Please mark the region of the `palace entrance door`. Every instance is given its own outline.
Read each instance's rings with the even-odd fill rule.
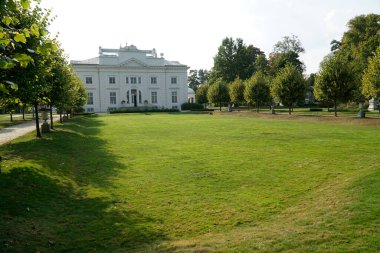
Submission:
[[[137,107],[137,91],[136,89],[132,89],[131,92],[132,103],[134,107]]]

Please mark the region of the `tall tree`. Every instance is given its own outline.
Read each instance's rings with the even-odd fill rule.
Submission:
[[[36,131],[37,137],[41,137],[39,126],[38,107],[41,102],[45,101],[45,95],[50,88],[47,81],[50,72],[51,54],[57,49],[55,44],[49,37],[48,31],[47,29],[51,21],[50,16],[50,11],[46,11],[41,8],[37,2],[33,8],[26,9],[21,12],[16,12],[14,17],[19,21],[18,25],[21,27],[31,27],[31,32],[33,32],[34,36],[30,36],[21,46],[20,44],[21,49],[28,51],[33,51],[33,64],[28,64],[27,66],[17,65],[10,69],[8,69],[6,75],[11,81],[18,84],[18,98],[24,103],[33,105],[36,116]]]
[[[278,42],[274,45],[274,53],[283,53],[294,52],[298,54],[300,53],[304,53],[306,51],[305,50],[302,45],[301,42],[298,37],[292,34],[291,36],[284,36],[282,40]]]
[[[287,64],[284,68],[280,70],[280,71],[274,79],[271,88],[271,93],[273,97],[283,104],[289,108],[289,114],[290,114],[295,104],[304,101],[306,87],[304,78],[301,72],[297,68],[295,65]]]
[[[207,95],[208,101],[213,102],[211,103],[219,104],[220,110],[221,111],[222,104],[225,103],[229,102],[228,88],[226,83],[221,79],[218,79],[217,81],[210,85]]]
[[[343,35],[341,42],[340,52],[351,62],[355,63],[353,66],[357,74],[359,80],[360,82],[364,69],[366,69],[369,58],[372,57],[377,48],[380,46],[380,41],[379,37],[380,29],[380,15],[376,14],[370,14],[366,15],[361,15],[354,18],[349,21],[347,25],[348,29]]]
[[[189,87],[195,91],[195,93],[198,88],[200,84],[198,76],[198,70],[191,70],[189,71],[188,82],[188,87]]]
[[[270,102],[271,99],[268,79],[264,74],[263,72],[256,72],[251,78],[246,81],[246,83],[244,93],[244,97],[245,99],[248,104],[256,104],[256,109],[258,113],[260,109],[260,105],[264,103]]]
[[[365,69],[364,74],[362,78],[362,92],[364,96],[368,99],[375,98],[380,98],[380,46],[376,49],[376,53],[369,61],[368,67]],[[379,114],[380,112],[380,106],[379,108]]]
[[[305,51],[300,41],[297,36],[293,35],[289,36],[285,36],[282,41],[280,41],[275,44],[273,52],[269,55],[270,71],[271,76],[276,76],[279,71],[289,64],[293,65],[297,67],[298,71],[302,72],[306,69],[303,63],[299,58],[301,53],[304,53]]]
[[[266,57],[265,54],[260,54],[257,58],[255,62],[256,73],[257,72],[261,72],[266,75],[268,75],[270,70],[269,62]]]
[[[355,78],[353,70],[351,66],[341,55],[337,54],[331,54],[322,62],[320,71],[317,76],[315,81],[314,92],[314,96],[319,100],[329,101],[333,103],[334,107],[335,116],[337,116],[337,107],[338,103],[343,103],[348,101],[352,99],[357,86],[355,83]]]
[[[238,105],[242,105],[240,104],[244,103],[244,91],[245,87],[243,82],[240,78],[236,78],[229,86],[229,95],[231,102],[236,104]]]
[[[195,69],[189,71],[188,82],[188,86],[194,90],[196,92],[200,85],[201,85],[207,82],[209,78],[209,74],[207,70],[205,69],[201,69],[197,70]]]
[[[207,69],[199,69],[198,72],[198,79],[200,84],[206,84],[204,83],[208,82],[209,78],[209,73]]]
[[[244,44],[243,40],[239,38],[235,40],[232,38],[226,38],[222,41],[222,45],[218,48],[218,52],[214,59],[214,64],[213,71],[217,78],[222,78],[223,81],[229,83],[239,77],[244,80],[250,77],[254,73],[255,69],[254,65],[257,57],[263,53],[257,48],[251,45],[247,46]]]

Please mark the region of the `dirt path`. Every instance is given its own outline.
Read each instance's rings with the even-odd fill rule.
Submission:
[[[36,128],[34,120],[12,126],[0,130],[0,145],[1,145],[19,137],[25,135],[25,134],[30,132],[35,131]],[[54,121],[57,121],[59,118],[59,116],[54,116]]]

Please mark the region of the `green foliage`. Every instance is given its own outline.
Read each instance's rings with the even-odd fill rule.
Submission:
[[[222,45],[218,48],[218,52],[214,59],[214,64],[213,71],[217,78],[221,78],[225,82],[229,83],[238,78],[244,80],[250,77],[255,71],[255,62],[258,56],[264,54],[261,50],[251,45],[246,46],[242,39],[238,38],[236,41],[232,38],[226,38],[222,41]]]
[[[244,83],[241,79],[237,78],[230,84],[229,85],[229,95],[231,102],[235,104],[240,105],[243,103],[244,103],[244,91],[245,87]]]
[[[362,80],[362,92],[364,96],[368,99],[373,98],[380,98],[380,46],[376,49],[376,53],[369,61],[368,66],[365,71]]]
[[[297,70],[302,73],[305,69],[305,67],[303,63],[299,58],[299,54],[295,52],[291,51],[283,53],[271,53],[269,57],[270,69],[270,73],[272,76],[276,76],[278,72],[282,70],[286,65],[290,64],[296,66]]]
[[[262,72],[257,72],[249,79],[245,82],[245,86],[244,95],[245,101],[249,104],[256,104],[257,110],[258,112],[261,104],[272,101],[271,100],[270,91],[268,79]]]
[[[208,93],[209,84],[205,83],[198,88],[196,92],[195,97],[196,102],[200,104],[204,104],[208,103],[207,93]]]
[[[367,15],[361,15],[356,17],[352,19],[348,22],[348,30],[344,34],[341,40],[341,44],[340,51],[349,61],[354,63],[353,65],[357,74],[358,80],[360,83],[364,69],[366,69],[369,58],[372,57],[377,48],[380,46],[379,32],[380,32],[380,14],[369,14]]]
[[[214,104],[219,104],[220,110],[221,110],[222,103],[226,103],[229,102],[228,88],[226,83],[221,79],[218,79],[217,81],[210,85],[210,86],[208,89],[207,97],[209,102],[216,103]]]
[[[284,36],[282,40],[282,41],[277,42],[274,46],[274,53],[284,53],[293,52],[297,54],[306,52],[302,45],[300,40],[299,40],[297,36],[293,35],[290,36]]]
[[[0,101],[6,104],[10,105],[14,103],[19,103],[32,105],[37,109],[39,105],[44,104],[54,105],[61,110],[66,110],[71,111],[82,107],[86,101],[87,97],[87,92],[84,84],[80,81],[71,67],[65,58],[59,44],[55,39],[51,39],[48,30],[51,21],[50,14],[50,10],[45,10],[40,7],[40,0],[7,0],[4,5],[0,5],[1,14],[0,41],[0,88]],[[36,117],[37,136],[41,137],[39,131],[38,117]]]
[[[258,56],[255,63],[256,72],[261,72],[265,74],[266,75],[268,75],[270,70],[269,62],[266,58],[265,54],[262,54]]]
[[[274,98],[274,99],[283,104],[289,108],[289,114],[291,114],[291,110],[296,103],[304,103],[305,94],[306,90],[306,86],[304,78],[301,72],[297,68],[296,66],[288,64],[281,70],[274,79],[271,88],[271,94]]]
[[[208,81],[209,77],[209,72],[205,69],[201,69],[197,70],[190,70],[188,78],[188,86],[194,90],[196,92],[200,85],[204,84]]]
[[[330,102],[334,103],[335,112],[335,116],[337,116],[336,108],[338,103],[342,103],[347,102],[353,99],[354,93],[358,86],[355,83],[355,77],[351,65],[342,57],[338,54],[330,54],[324,61],[321,65],[321,69],[318,74],[315,81],[314,91],[314,95],[318,100]]]
[[[291,36],[285,36],[282,41],[277,42],[274,47],[274,51],[270,54],[269,58],[270,68],[270,73],[273,77],[277,75],[279,71],[286,67],[285,66],[289,64],[293,65],[302,73],[305,69],[303,62],[299,58],[299,54],[305,52],[304,48],[303,48],[301,43],[297,36],[293,35]]]
[[[181,106],[181,110],[200,110],[204,109],[204,108],[203,104],[193,103],[183,103]]]
[[[10,69],[16,66],[19,62],[23,68],[24,67],[34,60],[30,56],[26,57],[32,50],[28,51],[26,45],[28,41],[35,40],[39,40],[39,34],[35,35],[29,28],[25,26],[25,20],[30,18],[28,17],[34,14],[29,9],[31,1],[25,0],[8,0],[0,5],[0,17],[1,21],[0,32],[0,44],[1,48],[0,55],[0,69],[3,70]],[[6,81],[0,75],[0,83],[4,83]],[[33,30],[39,29],[39,25],[34,24]],[[20,60],[20,55],[23,55],[21,62]]]

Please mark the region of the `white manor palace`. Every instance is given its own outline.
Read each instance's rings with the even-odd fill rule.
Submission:
[[[81,61],[70,61],[74,69],[87,88],[88,92],[88,101],[84,108],[86,112],[107,112],[114,109],[137,107],[169,108],[180,109],[181,104],[188,101],[187,72],[188,66],[179,63],[175,61],[169,61],[163,58],[163,54],[158,58],[155,49],[151,50],[139,50],[135,45],[127,46],[117,49],[107,49],[99,47],[99,57]]]

